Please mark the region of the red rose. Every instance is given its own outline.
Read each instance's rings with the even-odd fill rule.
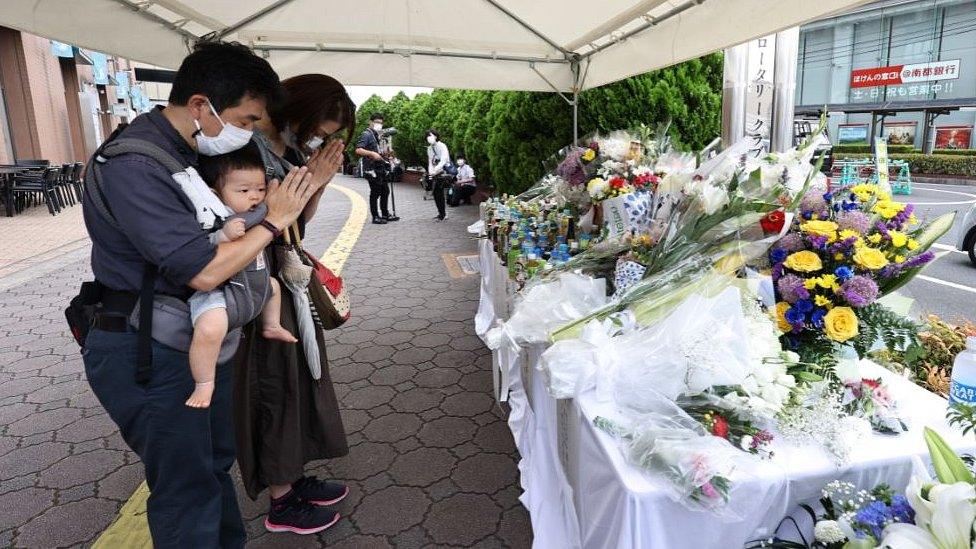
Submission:
[[[773,234],[781,231],[785,222],[785,215],[783,211],[779,210],[774,210],[765,216],[760,222],[761,226],[765,233]]]
[[[727,439],[729,432],[729,425],[727,420],[722,416],[716,415],[715,419],[712,424],[711,432],[715,436]]]
[[[619,177],[615,177],[608,182],[611,188],[619,189],[626,185],[626,180]]]
[[[599,152],[599,146],[598,142],[594,141],[588,145],[588,147],[596,152]]]
[[[869,379],[864,377],[861,381],[863,385],[865,385],[870,388],[874,389],[880,386],[880,380]]]

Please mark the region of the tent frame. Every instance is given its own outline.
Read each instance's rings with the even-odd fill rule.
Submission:
[[[708,0],[688,0],[658,17],[653,17],[646,13],[642,17],[645,22],[623,34],[617,34],[619,29],[604,33],[595,39],[611,38],[598,46],[592,40],[582,44],[591,48],[583,54],[568,50],[505,7],[497,0],[483,0],[508,18],[560,53],[561,57],[508,55],[454,51],[416,49],[412,48],[387,48],[382,44],[372,47],[340,47],[317,43],[313,45],[271,45],[247,44],[255,51],[267,57],[273,51],[293,51],[344,53],[364,53],[409,56],[429,56],[484,60],[497,60],[527,63],[572,109],[573,141],[578,141],[578,112],[579,96],[584,84],[591,56],[652,28],[658,24]],[[166,8],[165,0],[113,0],[144,17],[182,35],[188,51],[196,41],[222,39],[275,12],[293,2],[295,0],[278,0],[230,25],[198,37],[182,28],[192,20],[205,26],[211,26],[207,22],[194,20],[190,15],[184,14],[184,19],[172,22],[147,10],[156,3]],[[567,65],[573,76],[573,86],[568,94],[562,90],[536,68],[536,64],[554,64]],[[586,66],[581,73],[581,67],[585,60]]]

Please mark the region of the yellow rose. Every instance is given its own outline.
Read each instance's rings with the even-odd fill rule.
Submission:
[[[816,306],[820,307],[831,308],[833,305],[831,300],[825,296],[817,295],[814,300]]]
[[[875,248],[868,247],[864,247],[857,250],[853,255],[853,259],[856,264],[865,269],[874,270],[880,269],[888,264],[888,260],[885,256],[883,252]]]
[[[595,151],[591,149],[587,149],[582,155],[581,157],[583,161],[589,162],[593,160],[596,156],[596,155]]]
[[[919,247],[919,243],[916,240],[912,239],[908,239],[907,245],[907,249],[910,251],[914,251],[915,250]]]
[[[792,328],[789,322],[786,320],[785,315],[786,311],[790,308],[790,304],[785,302],[778,302],[776,305],[776,317],[777,327],[784,332],[789,332]]]
[[[804,279],[804,287],[808,290],[812,290],[816,288],[818,284],[819,277],[813,277],[815,278]]]
[[[831,238],[836,238],[836,232],[838,228],[837,224],[835,222],[823,220],[812,220],[801,224],[799,228],[806,233]]]
[[[858,319],[853,310],[849,307],[834,307],[824,316],[824,329],[828,338],[838,342],[844,342],[858,335]]]
[[[907,235],[899,231],[891,230],[889,233],[893,247],[901,247],[906,245],[908,240]]]
[[[881,234],[876,233],[868,236],[867,239],[870,243],[875,244],[881,243],[880,242],[882,238]]]
[[[787,268],[801,272],[814,272],[822,269],[821,259],[815,252],[804,250],[789,255],[784,263]]]

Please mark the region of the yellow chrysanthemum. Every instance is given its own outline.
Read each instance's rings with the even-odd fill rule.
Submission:
[[[777,327],[784,332],[789,332],[792,328],[790,324],[786,319],[785,315],[786,311],[790,308],[790,304],[786,302],[778,302],[776,305],[776,317]]]
[[[816,288],[818,284],[819,277],[815,277],[813,278],[805,279],[803,283],[805,288],[808,290],[812,290]]]
[[[874,270],[880,269],[889,263],[883,252],[875,248],[868,247],[864,247],[857,250],[853,255],[853,259],[856,264],[865,269]]]
[[[581,156],[582,160],[589,162],[593,160],[596,156],[595,150],[591,149],[587,149]]]
[[[788,256],[784,264],[787,268],[801,272],[814,272],[822,269],[822,263],[820,257],[815,252],[807,250],[802,250],[794,253]]]
[[[904,204],[888,200],[883,200],[876,203],[872,209],[872,212],[877,214],[886,219],[890,219],[894,217],[899,213],[904,210],[905,206]]]
[[[837,279],[836,275],[828,273],[823,275],[819,278],[818,285],[823,288],[831,288],[835,284]]]
[[[839,236],[840,240],[846,240],[852,238],[859,239],[862,237],[858,231],[850,229],[844,229],[839,232]]]
[[[893,230],[889,232],[891,240],[892,245],[897,248],[905,246],[907,244],[908,238],[906,234],[902,232]]]
[[[828,338],[838,342],[844,342],[858,335],[858,319],[853,310],[849,307],[834,307],[824,316],[824,329]]]
[[[913,251],[917,249],[919,247],[919,243],[915,240],[910,238],[907,243],[907,248],[909,251]]]
[[[839,252],[834,255],[834,259],[838,261],[843,260],[844,256],[844,254]]]
[[[819,307],[832,308],[833,304],[831,300],[825,296],[817,295],[814,299],[815,305]]]
[[[868,236],[867,239],[871,244],[879,244],[882,239],[882,235],[878,234],[879,233],[875,233]]]
[[[905,257],[904,255],[897,255],[893,258],[896,263],[900,263],[904,262],[906,258]]]
[[[864,183],[864,184],[855,185],[851,188],[851,192],[862,202],[869,200],[879,189],[876,185]]]

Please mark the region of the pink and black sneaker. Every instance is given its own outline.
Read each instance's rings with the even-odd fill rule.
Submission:
[[[299,497],[294,489],[278,499],[272,499],[271,508],[265,520],[265,528],[272,532],[290,532],[302,535],[313,534],[324,530],[336,524],[340,518],[339,513],[326,507],[315,505]]]
[[[304,476],[292,485],[293,491],[295,491],[301,499],[315,505],[324,506],[333,505],[344,499],[349,493],[348,487],[342,484],[326,482],[318,479],[314,476]]]

